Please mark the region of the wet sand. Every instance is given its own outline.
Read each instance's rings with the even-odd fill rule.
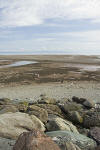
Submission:
[[[49,55],[45,56],[34,56],[30,55],[32,56],[0,56],[0,62],[0,66],[12,64],[12,67],[0,68],[0,97],[7,97],[12,99],[27,100],[36,100],[39,98],[40,94],[44,94],[44,93],[50,97],[53,97],[57,99],[57,100],[66,98],[71,98],[72,96],[76,96],[83,97],[94,100],[95,101],[100,101],[99,96],[100,98],[100,57],[98,56],[74,56],[70,55],[54,56]],[[19,66],[13,66],[13,63],[15,63],[19,61],[35,61],[39,62],[35,64],[30,64]],[[39,78],[35,75],[35,74],[39,74]],[[1,61],[2,60],[8,60],[6,61]]]

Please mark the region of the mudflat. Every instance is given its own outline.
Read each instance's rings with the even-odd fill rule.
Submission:
[[[9,56],[11,55],[7,56],[0,56],[0,97],[7,97],[13,99],[17,98],[22,99],[32,99],[37,100],[39,96],[39,95],[44,93],[48,95],[49,96],[54,97],[58,99],[64,99],[64,97],[66,97],[70,98],[71,96],[75,96],[84,97],[95,100],[95,101],[99,101],[100,94],[100,56],[88,56],[66,55],[26,55]],[[18,62],[20,61],[31,61],[31,62],[35,61],[38,63],[31,63],[23,65],[13,66],[14,63]],[[6,67],[2,67],[6,65],[8,65]]]

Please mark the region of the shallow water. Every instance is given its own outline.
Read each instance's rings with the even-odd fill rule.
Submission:
[[[100,70],[100,65],[93,65],[81,64],[77,64],[70,63],[66,64],[62,67],[72,67],[79,68],[82,72],[82,70],[89,71],[95,71]]]
[[[26,65],[31,64],[38,63],[35,61],[17,61],[19,62],[15,62],[11,64],[5,65],[0,66],[0,68],[13,67]],[[4,61],[3,59],[2,61]]]

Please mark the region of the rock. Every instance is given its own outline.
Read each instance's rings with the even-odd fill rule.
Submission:
[[[100,144],[100,127],[95,127],[91,129],[89,133],[90,137],[94,139],[97,143],[99,146]]]
[[[97,126],[100,127],[100,112],[89,112],[91,113],[86,113],[86,115],[84,115],[83,122],[84,127],[87,128],[93,127]]]
[[[67,142],[65,145],[66,150],[81,150],[79,147],[71,142]],[[65,149],[64,148],[64,150],[65,150]]]
[[[34,115],[38,118],[43,122],[46,123],[48,119],[48,114],[46,110],[35,105],[32,105],[28,107],[28,112],[30,115]]]
[[[85,102],[83,104],[85,107],[90,108],[90,109],[94,107],[95,105],[93,101],[85,100]]]
[[[75,111],[72,111],[67,114],[69,115],[67,115],[71,122],[72,121],[74,123],[78,124],[82,124],[83,123],[83,119],[80,115],[79,112]]]
[[[61,110],[57,105],[49,104],[37,104],[38,107],[45,109],[48,113],[49,114],[54,114],[58,116],[63,117],[63,114]]]
[[[26,112],[28,107],[28,102],[24,101],[25,102],[20,102],[18,105],[18,110],[21,112]]]
[[[89,129],[84,128],[82,127],[83,128],[78,128],[79,133],[88,137],[89,133]]]
[[[13,150],[60,150],[60,148],[53,142],[51,138],[44,134],[44,133],[37,130],[33,130],[33,131],[21,134],[18,139],[16,143],[13,148]]]
[[[100,145],[96,147],[95,150],[100,150]]]
[[[41,100],[38,101],[38,104],[56,104],[56,99],[45,97],[47,96],[41,96]]]
[[[18,110],[16,106],[12,105],[4,105],[0,111],[0,115],[1,114],[9,112],[14,112],[12,113],[17,112],[18,112]]]
[[[64,144],[62,143],[71,142],[76,145],[82,150],[90,150],[95,149],[96,145],[96,142],[93,140],[83,135],[75,133],[68,131],[55,131],[51,132],[47,132],[46,134],[52,138],[53,140],[54,141],[60,146]]]
[[[62,111],[66,113],[70,112],[71,111],[79,111],[84,108],[83,107],[81,104],[73,103],[75,102],[71,103],[68,103],[64,105],[61,106]]]
[[[15,143],[15,140],[8,139],[2,138],[0,136],[0,150],[12,150],[13,147]]]
[[[85,100],[86,102],[86,99],[84,98],[79,98],[74,96],[73,98],[72,96],[72,100],[77,103],[83,104]]]
[[[17,138],[21,133],[29,131],[35,128],[35,129],[39,129],[43,131],[45,130],[44,124],[35,116],[33,115],[30,116],[27,114],[19,112],[15,112],[17,113],[9,113],[1,114],[0,117],[0,137],[15,139],[17,139]]]
[[[7,98],[1,98],[0,101],[0,105],[6,105],[11,104],[11,100]]]
[[[76,127],[70,122],[59,117],[55,116],[52,116],[52,114],[49,118],[49,119],[46,125],[47,130],[50,131],[64,130],[67,130],[72,132],[79,133]]]

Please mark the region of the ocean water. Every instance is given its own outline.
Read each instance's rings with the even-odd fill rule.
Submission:
[[[48,51],[44,50],[46,51],[21,51],[23,52],[15,51],[2,51],[1,50],[0,55],[98,55],[100,58],[100,51],[95,51],[97,50],[92,51],[94,50],[90,51],[70,51],[72,50],[66,51],[62,50],[60,51],[56,51],[50,50],[52,51]]]

